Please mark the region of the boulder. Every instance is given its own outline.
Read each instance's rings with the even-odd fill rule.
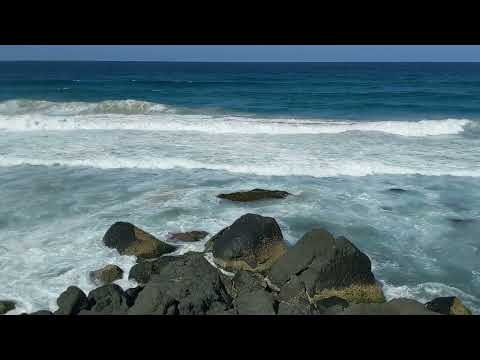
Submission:
[[[115,284],[109,284],[97,288],[91,291],[88,295],[89,310],[96,313],[109,314],[118,314],[125,313],[128,309],[128,299],[121,287]]]
[[[81,310],[88,309],[89,305],[88,302],[87,297],[83,291],[77,287],[73,286],[70,286],[61,294],[57,300],[58,310],[53,313],[56,315],[74,315],[78,314]]]
[[[306,292],[305,285],[295,274],[291,279],[286,282],[280,289],[278,296],[278,315],[312,315],[318,313],[314,305],[310,303],[310,300]]]
[[[308,296],[316,300],[336,296],[341,298],[350,303],[385,302],[384,296],[371,271],[371,263],[368,257],[358,249],[345,237],[334,238],[331,234],[322,229],[316,229],[307,233],[272,266],[268,275],[270,281],[281,288],[295,276],[302,283]]]
[[[101,269],[94,271],[90,272],[90,277],[93,282],[99,285],[102,284],[108,284],[113,282],[123,277],[123,270],[116,265],[109,264]]]
[[[315,302],[315,306],[318,311],[323,314],[328,315],[340,313],[349,307],[349,303],[345,299],[335,296],[320,299]]]
[[[399,298],[385,303],[357,304],[353,304],[347,308],[342,312],[337,313],[337,315],[438,315],[440,314],[427,310],[424,305],[417,301],[411,299]]]
[[[162,242],[150,234],[129,223],[123,222],[116,222],[108,229],[103,238],[103,242],[107,247],[116,249],[122,255],[132,255],[144,258],[155,258],[167,253],[173,252],[177,249],[175,246]]]
[[[159,258],[151,260],[150,259],[141,261],[134,265],[130,270],[129,275],[129,279],[137,281],[140,284],[146,284],[150,279],[154,275],[158,275],[163,267],[171,261],[177,257],[169,256],[163,256]]]
[[[267,285],[261,276],[255,273],[240,270],[235,275],[232,280],[234,313],[241,315],[275,315],[275,300],[273,294],[267,290]]]
[[[29,315],[53,315],[53,313],[47,310],[40,310],[35,312],[34,312]]]
[[[274,190],[256,189],[252,189],[254,190],[237,192],[225,194],[221,194],[217,195],[218,198],[231,200],[232,201],[243,202],[247,202],[260,200],[273,199],[282,199],[286,197],[291,194],[285,191]]]
[[[215,263],[226,270],[233,270],[264,271],[270,268],[272,264],[284,254],[286,249],[282,233],[275,219],[254,214],[246,214],[237,219],[232,225],[222,230],[211,239],[213,244],[212,249]]]
[[[446,315],[472,315],[472,312],[456,297],[438,297],[429,302],[426,303],[425,306],[428,310],[438,313]]]
[[[169,239],[167,240],[171,241],[192,242],[196,242],[201,240],[207,236],[209,232],[201,231],[189,231],[191,232],[176,233],[170,234]]]
[[[8,312],[14,309],[15,309],[16,305],[14,301],[5,300],[1,300],[3,301],[0,301],[0,315],[6,314]]]
[[[136,315],[152,314],[171,315],[177,314],[186,315],[207,314],[211,307],[217,311],[222,308],[226,310],[231,308],[231,297],[227,292],[221,279],[220,271],[214,267],[204,258],[203,254],[190,252],[174,259],[164,266],[158,275],[154,275],[139,294],[133,306],[129,309],[128,313]]]
[[[402,193],[407,192],[407,190],[400,188],[390,188],[389,191],[395,193]]]
[[[143,289],[145,287],[139,286],[138,286],[134,288],[130,288],[125,291],[125,295],[127,299],[127,306],[129,307],[133,306],[138,295]]]

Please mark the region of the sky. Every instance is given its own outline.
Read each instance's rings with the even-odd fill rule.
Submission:
[[[113,61],[230,61],[244,62],[261,61],[267,62],[278,61],[316,61],[320,62],[327,61],[351,62],[360,61],[432,61],[439,62],[457,61],[480,62],[480,46],[476,45],[463,46],[421,45],[254,45],[114,45],[0,45],[0,61],[33,60],[61,60],[72,61],[76,60]]]

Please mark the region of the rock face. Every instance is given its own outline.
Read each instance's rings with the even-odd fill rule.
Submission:
[[[61,294],[57,300],[57,304],[60,308],[53,314],[58,315],[74,315],[79,313],[80,311],[88,308],[88,302],[87,297],[83,291],[77,287],[73,286],[70,286]]]
[[[108,229],[103,238],[103,242],[107,247],[114,248],[122,255],[132,255],[144,258],[154,258],[175,251],[176,247],[160,241],[150,234],[129,223],[123,222],[117,222]]]
[[[265,287],[266,285],[259,276],[253,273],[241,270],[236,273],[232,280],[232,285],[234,298],[233,302],[234,308],[234,313],[241,315],[276,315],[275,302],[272,293],[268,292]]]
[[[109,314],[120,314],[125,313],[128,309],[128,304],[129,300],[124,292],[121,287],[115,284],[108,284],[95,289],[90,292],[88,296],[89,311],[96,313]]]
[[[234,270],[239,269],[251,271],[264,271],[270,268],[272,264],[284,254],[286,249],[282,233],[275,219],[254,214],[246,214],[237,219],[232,225],[222,230],[210,240],[215,263],[227,270]]]
[[[113,282],[123,277],[123,270],[116,265],[108,264],[104,268],[94,271],[90,272],[90,278],[97,284],[108,284]]]
[[[432,301],[426,303],[425,306],[428,310],[438,313],[446,315],[472,315],[472,312],[456,297],[441,297],[433,299]]]
[[[419,302],[411,299],[397,298],[399,299],[394,299],[386,303],[376,304],[373,303],[369,304],[354,304],[347,308],[343,312],[339,312],[338,315],[439,315],[438,313],[432,312],[425,308],[425,306]]]
[[[15,302],[7,300],[3,300],[1,301],[0,302],[0,315],[6,314],[8,312],[14,309],[15,309]]]
[[[307,233],[282,257],[272,266],[268,275],[270,281],[280,288],[297,277],[299,282],[303,285],[308,296],[316,300],[335,296],[343,299],[350,303],[384,302],[384,297],[382,291],[376,283],[374,276],[371,270],[371,263],[368,257],[359,250],[345,237],[334,238],[331,234],[322,229],[316,229]]]
[[[163,256],[159,258],[152,260],[145,260],[141,261],[133,266],[130,270],[129,275],[129,279],[134,280],[141,284],[146,284],[151,279],[152,275],[158,275],[163,267],[171,261],[177,258],[171,256]]]
[[[171,241],[192,242],[200,241],[208,235],[208,232],[202,231],[189,231],[191,232],[178,233],[174,233],[170,235],[169,240]]]
[[[158,275],[154,275],[139,294],[133,306],[129,309],[128,314],[141,315],[147,314],[170,315],[188,315],[207,314],[212,308],[216,313],[231,309],[231,298],[224,286],[219,271],[211,266],[201,253],[188,253],[176,258],[164,266]]]
[[[243,202],[247,202],[260,200],[271,199],[282,199],[286,197],[291,194],[285,191],[272,190],[258,189],[254,189],[249,191],[237,192],[225,194],[221,194],[217,195],[218,198],[231,200],[232,201]]]

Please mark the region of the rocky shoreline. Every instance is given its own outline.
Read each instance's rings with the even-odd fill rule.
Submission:
[[[387,302],[380,285],[372,272],[370,259],[348,239],[341,236],[336,238],[325,229],[313,229],[305,234],[294,246],[287,246],[277,222],[274,218],[248,213],[235,220],[232,224],[209,238],[203,252],[191,252],[177,256],[167,255],[177,250],[177,246],[162,241],[134,225],[126,222],[117,222],[108,229],[103,238],[104,245],[117,250],[121,255],[136,256],[137,262],[130,270],[128,277],[138,283],[137,287],[124,290],[113,282],[123,277],[123,270],[115,265],[107,265],[103,268],[90,272],[90,278],[98,287],[86,294],[75,286],[68,287],[57,299],[58,310],[53,313],[47,310],[38,311],[28,315],[442,315],[470,315],[471,311],[456,297],[445,297],[433,299],[425,304],[410,299],[398,298]],[[220,198],[240,202],[282,198],[293,195],[286,192],[255,189],[249,192],[221,194]],[[186,242],[199,241],[209,235],[203,231],[171,234],[169,242]],[[10,311],[16,306],[12,300],[0,301],[0,315]]]

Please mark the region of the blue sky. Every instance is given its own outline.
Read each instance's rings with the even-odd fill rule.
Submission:
[[[130,61],[275,61],[439,61],[480,61],[480,45],[464,46],[387,45],[368,45],[364,46],[354,45],[341,45],[337,46],[325,45],[292,46],[248,45],[180,45],[176,46],[168,45],[124,45],[120,46],[82,45],[0,45],[0,61],[29,60],[101,60]]]

